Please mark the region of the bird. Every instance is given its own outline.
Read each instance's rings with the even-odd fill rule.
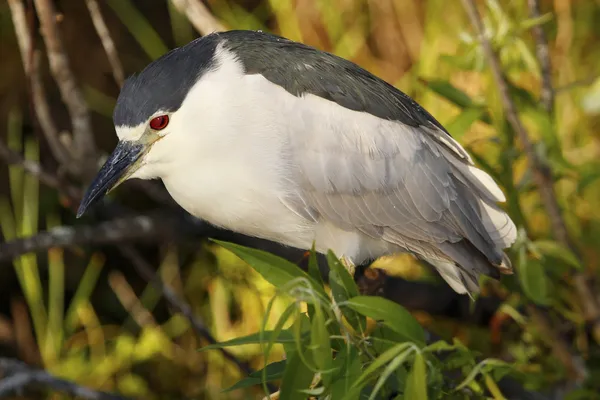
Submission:
[[[78,217],[127,179],[160,179],[173,199],[190,214],[217,227],[301,249],[314,249],[323,254],[330,250],[352,265],[362,265],[383,256],[408,253],[432,265],[457,293],[471,295],[480,291],[479,278],[483,275],[496,279],[513,271],[506,251],[516,240],[517,230],[509,215],[497,204],[507,200],[492,176],[476,166],[469,154],[433,116],[408,95],[349,60],[296,41],[263,31],[232,30],[205,35],[169,52],[148,64],[142,71],[129,77],[121,88],[112,116],[119,142],[89,186],[78,209]]]

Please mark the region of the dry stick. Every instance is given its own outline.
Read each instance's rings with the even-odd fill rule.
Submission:
[[[95,165],[91,160],[96,160],[96,151],[91,124],[90,114],[83,94],[76,82],[70,67],[68,58],[65,51],[58,31],[56,14],[52,0],[35,0],[36,11],[40,22],[42,34],[46,48],[51,72],[57,84],[63,100],[71,117],[74,147],[71,153],[72,157],[77,160],[77,168],[86,170]]]
[[[33,386],[38,386],[48,388],[87,400],[125,400],[129,398],[113,394],[97,391],[83,387],[75,383],[54,376],[42,370],[34,369],[22,362],[14,359],[4,358],[0,358],[0,372],[5,376],[0,381],[0,398],[12,397],[16,394],[20,394],[25,388]]]
[[[32,106],[32,117],[35,116],[50,147],[50,149],[54,157],[59,163],[68,165],[70,158],[68,151],[59,140],[59,132],[53,122],[48,104],[46,100],[45,93],[39,71],[40,57],[40,52],[33,49],[32,42],[33,38],[28,27],[26,16],[25,9],[21,0],[8,0],[8,4],[12,14],[12,18],[24,68],[30,86]]]
[[[199,33],[204,36],[213,32],[220,32],[226,30],[225,26],[214,17],[206,6],[199,0],[170,0],[172,3],[181,13],[186,15],[188,19]]]
[[[73,226],[62,226],[53,228],[46,231],[40,232],[35,235],[16,239],[0,244],[0,262],[8,261],[27,253],[42,253],[51,248],[64,247],[72,248],[86,245],[99,246],[120,244],[133,241],[156,242],[172,239],[177,236],[177,219],[171,216],[158,213],[155,214],[118,218],[95,225]]]
[[[105,51],[111,67],[113,76],[119,87],[122,87],[125,77],[123,68],[120,61],[113,41],[103,18],[98,4],[96,0],[86,0],[86,4],[90,14],[93,24],[100,39],[103,47]]]
[[[554,106],[554,91],[551,77],[552,75],[549,48],[545,33],[543,27],[540,25],[535,25],[532,30],[536,45],[536,52],[540,65],[542,78],[541,99],[543,106],[548,113],[552,113]],[[540,16],[539,0],[528,0],[529,12],[531,18],[539,18]]]
[[[569,248],[574,249],[570,240],[555,193],[551,174],[548,168],[541,163],[529,138],[528,133],[520,120],[515,106],[509,94],[508,86],[504,79],[499,62],[490,42],[484,33],[484,27],[475,4],[473,0],[462,0],[465,9],[481,43],[500,93],[506,116],[513,129],[517,134],[524,147],[528,162],[532,171],[534,181],[540,192],[541,197],[550,219],[553,231],[560,242]],[[551,329],[544,329],[554,336],[551,341],[555,355],[567,366],[569,370],[579,378],[583,377],[584,373],[579,364],[574,360],[568,347]],[[589,299],[583,302],[585,307],[592,307],[595,311],[594,315],[597,320],[598,313],[595,301],[590,295],[583,275],[577,273],[575,279],[576,287],[582,299]],[[538,308],[533,307],[529,309],[534,312],[534,320],[545,321],[543,314]],[[582,291],[581,282],[586,290]]]

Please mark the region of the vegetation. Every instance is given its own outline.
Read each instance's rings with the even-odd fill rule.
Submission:
[[[82,0],[10,0],[0,4],[0,127],[0,156],[8,167],[0,172],[0,363],[0,398],[20,393],[28,398],[65,398],[70,393],[86,399],[85,386],[110,399],[108,392],[136,398],[260,398],[278,391],[280,399],[328,398],[332,399],[545,398],[591,399],[600,391],[600,312],[597,269],[600,252],[600,150],[597,132],[600,120],[600,45],[600,5],[597,0],[511,1],[367,0],[207,0],[208,22],[194,17],[192,0]],[[171,203],[160,184],[127,182],[90,216],[76,221],[74,213],[83,189],[104,155],[114,147],[110,117],[123,75],[132,73],[176,46],[186,43],[207,28],[203,23],[230,28],[272,31],[351,59],[408,93],[433,114],[507,193],[506,208],[520,229],[518,241],[509,252],[517,273],[497,281],[482,280],[482,293],[473,300],[450,292],[439,276],[407,255],[377,260],[371,269],[351,276],[332,253],[319,258],[311,252],[304,270],[302,257],[275,246],[256,243],[192,220]],[[67,56],[66,75],[59,74],[47,60],[53,53]],[[470,7],[476,3],[486,34],[481,34]],[[113,41],[116,52],[107,51],[99,37]],[[84,101],[63,86],[71,82]],[[98,27],[98,19],[107,26],[108,37]],[[51,374],[38,377],[37,368]]]

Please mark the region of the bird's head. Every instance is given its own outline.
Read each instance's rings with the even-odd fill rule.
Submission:
[[[106,161],[89,187],[80,205],[77,216],[81,216],[93,205],[99,201],[109,192],[126,180],[132,178],[152,179],[163,175],[167,165],[175,161],[185,146],[192,138],[190,133],[201,117],[198,112],[198,108],[207,108],[198,97],[190,99],[192,92],[197,91],[203,76],[218,67],[215,52],[218,45],[217,38],[204,37],[172,51],[150,64],[139,74],[128,79],[123,86],[119,95],[113,116],[116,132],[119,140],[117,145]]]

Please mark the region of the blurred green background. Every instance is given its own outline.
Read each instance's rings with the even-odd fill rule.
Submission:
[[[378,260],[374,269],[355,277],[362,291],[380,294],[409,308],[425,328],[448,341],[456,338],[473,351],[508,362],[520,376],[519,383],[528,390],[568,398],[594,398],[600,389],[600,330],[594,330],[600,318],[597,312],[600,232],[600,0],[539,0],[541,17],[531,18],[528,0],[494,0],[476,1],[509,87],[510,95],[544,165],[550,168],[559,203],[575,248],[570,250],[557,241],[520,143],[505,117],[500,96],[481,47],[460,1],[436,0],[206,0],[207,9],[225,28],[268,30],[348,58],[404,91],[429,110],[500,184],[509,198],[505,206],[521,230],[519,241],[510,252],[517,274],[482,283],[482,295],[472,302],[451,292],[436,274],[407,255]],[[75,198],[40,181],[3,155],[0,172],[0,357],[14,357],[85,386],[142,398],[262,398],[260,387],[221,393],[243,377],[238,368],[216,351],[196,352],[208,342],[197,335],[186,318],[176,310],[136,270],[111,241],[83,240],[75,246],[41,244],[42,251],[7,256],[10,241],[60,227],[85,226],[92,230],[111,216],[99,214],[75,221]],[[166,234],[120,240],[135,244],[147,263],[205,323],[218,342],[258,332],[275,289],[246,264],[225,249],[200,237]],[[40,51],[39,75],[50,112],[64,148],[73,146],[70,116],[51,73],[33,5],[44,1],[1,0],[0,5],[0,142],[59,179],[61,187],[83,188],[90,178],[62,165],[32,114],[32,91],[23,66],[9,2],[22,4],[35,49]],[[120,88],[91,19],[87,0],[54,0],[55,19],[72,72],[90,110],[96,153],[104,157],[117,143],[110,116]],[[99,8],[126,75],[134,73],[164,53],[200,35],[171,0],[98,0]],[[176,209],[165,200],[161,185],[143,186],[129,181],[111,196],[111,202],[139,212]],[[532,30],[541,26],[548,40],[554,101],[551,111],[541,105],[542,74]],[[265,364],[259,344],[231,347],[232,354],[259,370]],[[272,305],[268,326],[272,326],[293,299],[279,297]],[[484,397],[503,398],[485,383],[472,391]],[[583,282],[596,305],[589,306],[577,285]],[[35,391],[22,396],[58,399],[61,395]],[[276,346],[269,359],[281,360],[284,350]],[[90,171],[100,164],[91,158]]]

